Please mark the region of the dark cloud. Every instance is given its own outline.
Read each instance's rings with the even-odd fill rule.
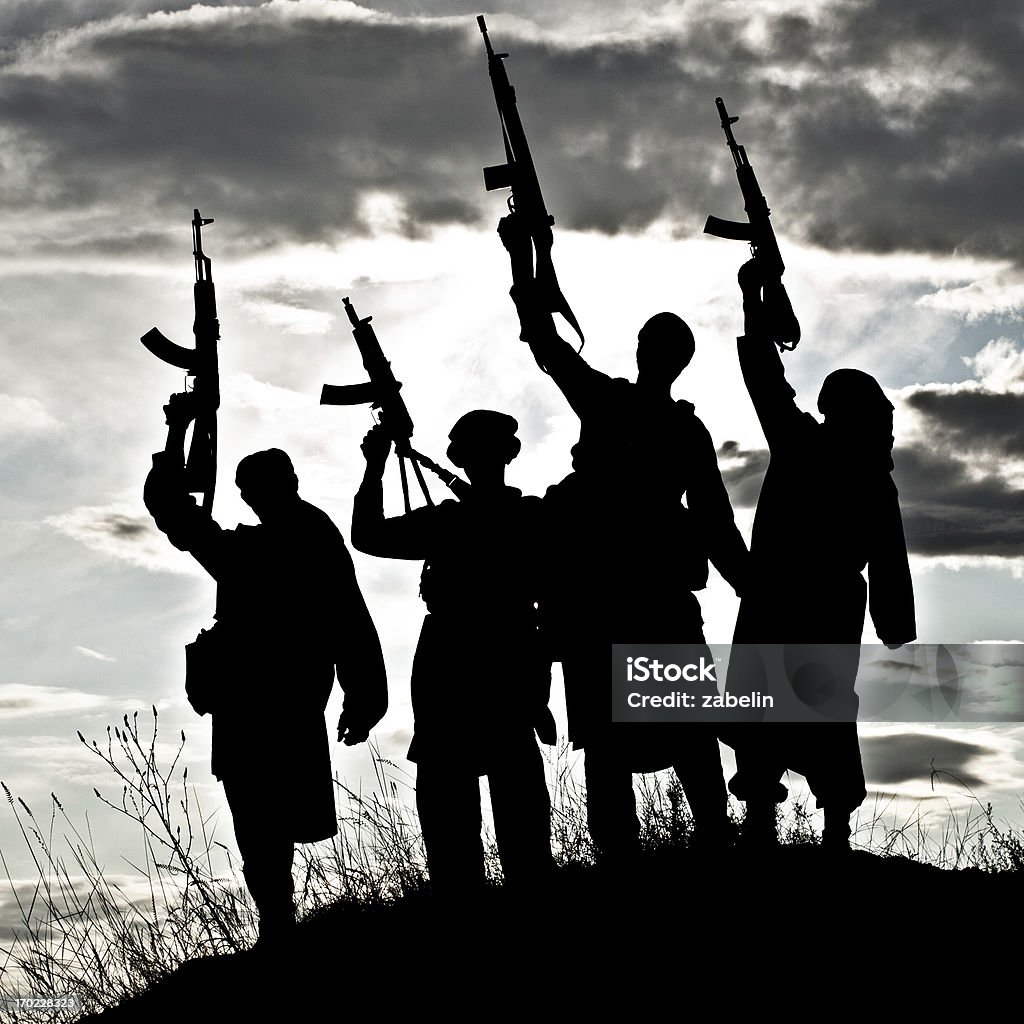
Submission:
[[[951,774],[967,786],[978,787],[989,782],[979,772],[978,762],[993,752],[981,743],[955,739],[947,736],[911,732],[897,735],[862,736],[860,740],[868,783],[877,786],[894,786],[909,782],[929,780],[933,769]]]
[[[164,215],[199,205],[214,214],[223,227],[257,248],[284,236],[307,240],[371,228],[360,220],[360,199],[370,190],[391,193],[406,201],[405,233],[416,235],[424,224],[471,221],[479,214],[468,198],[481,196],[479,154],[467,149],[493,115],[480,96],[466,96],[466,84],[481,72],[483,57],[465,46],[466,33],[450,28],[343,22],[277,11],[237,12],[231,18],[198,25],[187,17],[115,28],[74,44],[57,74],[23,64],[5,74],[0,119],[20,143],[9,158],[32,169],[19,187],[5,193],[7,203],[75,212],[121,202],[126,229],[150,222],[155,210]]]
[[[1024,452],[1024,431],[1020,428],[1024,420],[1024,394],[987,391],[966,391],[934,390],[922,388],[909,394],[906,399],[909,405],[927,418],[929,429],[939,433],[943,441],[960,450],[974,450],[995,451],[1007,456],[1021,456]]]
[[[815,30],[799,32],[800,48],[781,42],[778,33],[756,57],[781,69],[802,67],[812,75],[802,86],[782,85],[765,95],[759,108],[776,121],[775,144],[757,148],[788,187],[775,201],[789,225],[798,218],[805,238],[831,248],[855,247],[884,252],[902,249],[975,252],[1021,258],[1021,236],[1005,213],[1008,191],[1020,168],[1019,155],[1008,141],[1019,133],[1021,74],[1019,57],[1022,29],[1018,6],[1011,0],[996,0],[966,17],[959,5],[936,5],[925,0],[896,5],[877,1],[836,6]]]
[[[936,555],[963,554],[1019,557],[1024,547],[1024,492],[1008,483],[997,471],[979,472],[982,456],[988,465],[1024,454],[1024,436],[1019,427],[1024,418],[1024,393],[976,389],[956,389],[941,385],[929,385],[907,390],[903,396],[908,406],[924,417],[923,441],[913,447],[898,449],[894,456],[908,543],[913,552]]]
[[[87,235],[61,239],[50,237],[42,239],[34,246],[36,252],[53,256],[84,254],[115,257],[135,255],[141,257],[150,256],[155,252],[181,250],[181,232],[148,230],[138,231],[129,226],[125,231],[105,234],[101,231]]]
[[[808,240],[833,248],[951,250],[1020,258],[1024,245],[1013,221],[1021,157],[1010,141],[1022,132],[1020,26],[1016,4],[1001,0],[978,6],[967,20],[954,5],[875,3],[830,7],[817,19],[760,11],[765,30],[755,43],[734,7],[708,8],[674,36],[566,45],[523,39],[493,26],[494,43],[512,53],[507,63],[550,206],[563,225],[614,233],[669,217],[682,233],[697,233],[707,213],[741,217],[741,204],[713,106],[714,95],[725,95],[780,224]],[[287,237],[308,240],[373,230],[359,215],[362,195],[380,189],[403,200],[405,233],[497,216],[501,203],[483,194],[480,167],[503,158],[479,35],[469,10],[465,21],[340,20],[317,6],[275,5],[199,20],[186,14],[131,24],[123,20],[72,42],[58,69],[9,60],[0,87],[0,124],[9,134],[6,162],[16,170],[1,200],[20,209],[76,210],[118,203],[140,231],[199,202],[253,248]],[[54,4],[18,4],[6,17],[24,35],[57,25]],[[96,3],[81,10],[146,12],[154,5]]]
[[[5,0],[0,7],[0,51],[11,48],[20,41],[38,36],[46,32],[61,30],[124,14],[142,15],[158,10],[180,9],[191,5],[191,0],[175,3],[171,0],[78,0],[70,4],[65,0]],[[217,6],[245,0],[203,0],[209,6]],[[250,0],[255,4],[261,0]]]
[[[899,673],[905,675],[924,675],[929,672],[926,666],[904,661],[892,659],[880,659],[871,661],[870,668],[877,673]]]
[[[1005,658],[995,658],[986,663],[993,668],[1019,668],[1024,667],[1024,650],[1019,657],[1006,656]]]
[[[908,547],[912,553],[927,555],[988,555],[1011,558],[1019,557],[1024,549],[1024,492],[1011,486],[999,475],[992,473],[976,476],[968,463],[948,449],[933,450],[934,436],[926,444],[897,448],[894,453],[895,471]],[[722,474],[735,507],[755,507],[770,453],[762,449],[743,450],[734,442],[726,442],[719,451],[719,459],[725,459]]]
[[[975,478],[968,464],[946,453],[930,451],[922,447],[898,449],[894,455],[908,546],[912,552],[928,555],[991,555],[1016,559],[1024,550],[1024,491],[1011,487],[1000,475],[988,474]]]
[[[97,520],[95,526],[100,530],[118,539],[130,539],[150,534],[152,530],[151,525],[145,521],[135,520],[123,515],[110,515],[101,520]]]
[[[139,557],[156,546],[161,549],[161,537],[152,522],[146,518],[123,512],[115,508],[82,507],[67,513],[49,517],[46,522],[61,532],[94,548],[119,552],[125,557],[135,556]]]

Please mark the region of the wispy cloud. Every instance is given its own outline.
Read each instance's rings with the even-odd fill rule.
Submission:
[[[0,394],[0,441],[9,441],[21,435],[35,435],[56,430],[61,426],[60,421],[52,415],[38,399]]]
[[[75,645],[74,650],[87,657],[105,662],[117,662],[116,658],[91,649],[83,646]]]
[[[47,517],[45,523],[59,532],[83,544],[92,550],[146,569],[176,573],[201,574],[191,557],[174,549],[157,529],[146,512],[126,502],[115,502],[105,506],[81,506],[64,513]]]
[[[18,683],[0,684],[0,721],[23,717],[74,713],[96,709],[109,703],[110,697],[66,688]]]

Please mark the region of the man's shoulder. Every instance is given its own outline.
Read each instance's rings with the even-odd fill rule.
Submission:
[[[673,414],[680,430],[685,431],[689,436],[710,440],[710,433],[703,420],[697,415],[695,405],[684,399],[676,399],[673,404]]]
[[[782,436],[782,441],[776,441],[774,448],[779,449],[786,446],[795,446],[802,451],[806,446],[815,447],[827,446],[828,440],[824,424],[811,413],[794,406],[793,414],[789,420],[786,431]]]
[[[525,494],[515,488],[509,488],[508,502],[512,514],[519,519],[530,521],[543,514],[545,507],[544,499],[538,495]]]
[[[337,528],[331,518],[325,511],[303,499],[300,499],[299,506],[302,515],[308,518],[312,521],[316,521],[335,529]]]
[[[344,546],[344,539],[342,533],[328,514],[318,507],[304,500],[300,500],[297,519],[299,527],[319,537],[335,539]]]
[[[595,368],[577,354],[577,362],[575,367],[574,382],[578,390],[582,389],[585,394],[594,394],[603,395],[608,392],[627,391],[633,386],[632,382],[620,377],[613,377],[601,370]]]
[[[456,519],[464,513],[465,502],[453,497],[448,497],[432,505],[424,505],[405,514],[403,518],[407,518],[425,525],[448,522]]]
[[[465,517],[476,518],[482,514],[486,516],[505,514],[526,514],[540,509],[544,503],[540,496],[525,494],[518,488],[507,485],[498,497],[492,496],[481,503],[473,501],[472,492],[465,501],[454,499],[447,499],[430,510],[439,520],[447,522],[456,522]]]

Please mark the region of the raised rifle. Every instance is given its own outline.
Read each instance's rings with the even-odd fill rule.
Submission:
[[[459,498],[468,493],[468,483],[412,448],[413,423],[407,407],[400,393],[401,383],[397,381],[371,325],[372,316],[359,318],[349,298],[345,296],[343,304],[353,328],[352,332],[369,380],[363,383],[351,385],[323,385],[320,405],[350,405],[369,404],[381,412],[381,423],[394,444],[399,466],[405,511],[411,511],[406,461],[410,462],[425,501],[430,507],[434,504],[420,469],[422,464],[440,477]]]
[[[720,237],[748,241],[753,257],[762,265],[764,278],[763,297],[765,321],[773,341],[784,351],[794,349],[800,339],[800,327],[781,279],[785,269],[770,220],[770,210],[758,183],[743,146],[737,145],[731,127],[740,117],[728,115],[722,97],[717,97],[715,101],[729,148],[733,158],[748,220],[746,224],[708,216],[703,232]]]
[[[202,250],[202,228],[214,222],[212,218],[202,218],[199,210],[195,208],[192,222],[193,252],[195,263],[194,305],[195,315],[193,327],[196,347],[189,349],[171,342],[155,327],[140,338],[146,348],[163,361],[183,369],[193,380],[191,391],[196,409],[191,442],[185,468],[185,478],[188,492],[203,494],[202,510],[211,516],[216,482],[217,460],[217,425],[216,416],[220,401],[218,355],[217,345],[220,335],[211,262]]]
[[[532,157],[516,104],[515,91],[509,81],[504,63],[509,53],[495,53],[490,42],[484,16],[479,15],[477,21],[485,42],[489,75],[500,120],[506,163],[483,168],[485,188],[489,191],[506,187],[512,189],[507,208],[522,218],[533,241],[535,256],[535,277],[548,311],[560,313],[578,335],[582,346],[584,339],[577,320],[559,286],[551,257],[553,216],[547,211]]]

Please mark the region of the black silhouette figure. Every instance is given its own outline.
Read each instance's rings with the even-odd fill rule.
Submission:
[[[542,606],[564,674],[570,737],[575,747],[585,749],[589,831],[601,857],[611,863],[629,863],[640,847],[631,774],[674,767],[684,789],[700,839],[711,846],[724,843],[728,828],[727,797],[715,727],[696,723],[611,723],[611,643],[645,641],[703,645],[702,616],[694,592],[706,586],[709,558],[729,583],[739,590],[746,572],[748,552],[736,525],[711,438],[689,402],[671,400],[671,386],[693,356],[694,340],[687,324],[666,311],[650,318],[638,334],[636,384],[595,371],[559,336],[533,273],[530,241],[514,213],[500,221],[499,233],[511,257],[514,299],[526,343],[581,419],[580,439],[573,449],[573,473],[547,491],[552,577]]]
[[[411,684],[415,731],[408,756],[417,766],[416,799],[433,890],[449,896],[471,895],[485,883],[479,776],[488,778],[496,839],[506,885],[530,892],[543,883],[551,869],[549,796],[535,730],[547,744],[555,741],[555,725],[547,707],[551,665],[543,650],[537,626],[541,501],[505,484],[505,468],[520,451],[516,419],[498,412],[478,409],[461,417],[451,431],[448,460],[465,471],[471,484],[458,501],[452,499],[393,518],[384,519],[381,481],[392,442],[381,424],[369,430],[362,445],[367,467],[353,508],[352,543],[362,552],[385,557],[424,560],[420,592],[427,609],[413,663]]]
[[[349,552],[339,531],[324,512],[302,500],[290,458],[278,448],[257,452],[240,461],[235,479],[242,497],[258,516],[261,525],[223,529],[200,509],[188,491],[184,473],[184,438],[196,410],[191,393],[173,396],[165,409],[169,429],[165,451],[155,455],[145,486],[145,502],[158,527],[178,549],[189,551],[217,582],[216,625],[190,646],[189,698],[198,711],[212,711],[212,772],[223,782],[248,889],[258,909],[260,944],[285,939],[294,923],[291,867],[295,843],[312,843],[335,835],[337,827],[325,710],[336,672],[346,695],[337,738],[350,745],[365,741],[388,707],[385,672],[379,638],[360,591]]]
[[[765,325],[762,299],[763,271],[752,259],[739,272],[745,318],[745,336],[739,339],[739,358],[743,377],[770,449],[770,462],[759,496],[752,533],[750,582],[740,604],[734,644],[777,643],[793,635],[816,643],[784,646],[790,681],[798,697],[812,704],[819,689],[850,710],[841,722],[741,725],[722,736],[736,748],[737,770],[729,789],[747,804],[743,837],[755,846],[775,843],[775,804],[788,795],[780,777],[787,768],[804,775],[826,818],[823,842],[831,848],[849,849],[849,816],[866,796],[856,725],[857,697],[854,689],[869,593],[862,572],[866,566],[870,582],[870,614],[880,640],[893,649],[916,638],[914,599],[897,491],[892,479],[893,407],[873,377],[857,369],[840,369],[826,376],[816,403],[825,423],[798,409],[780,357]],[[760,681],[757,657],[734,649],[727,682],[730,693],[754,689]]]

